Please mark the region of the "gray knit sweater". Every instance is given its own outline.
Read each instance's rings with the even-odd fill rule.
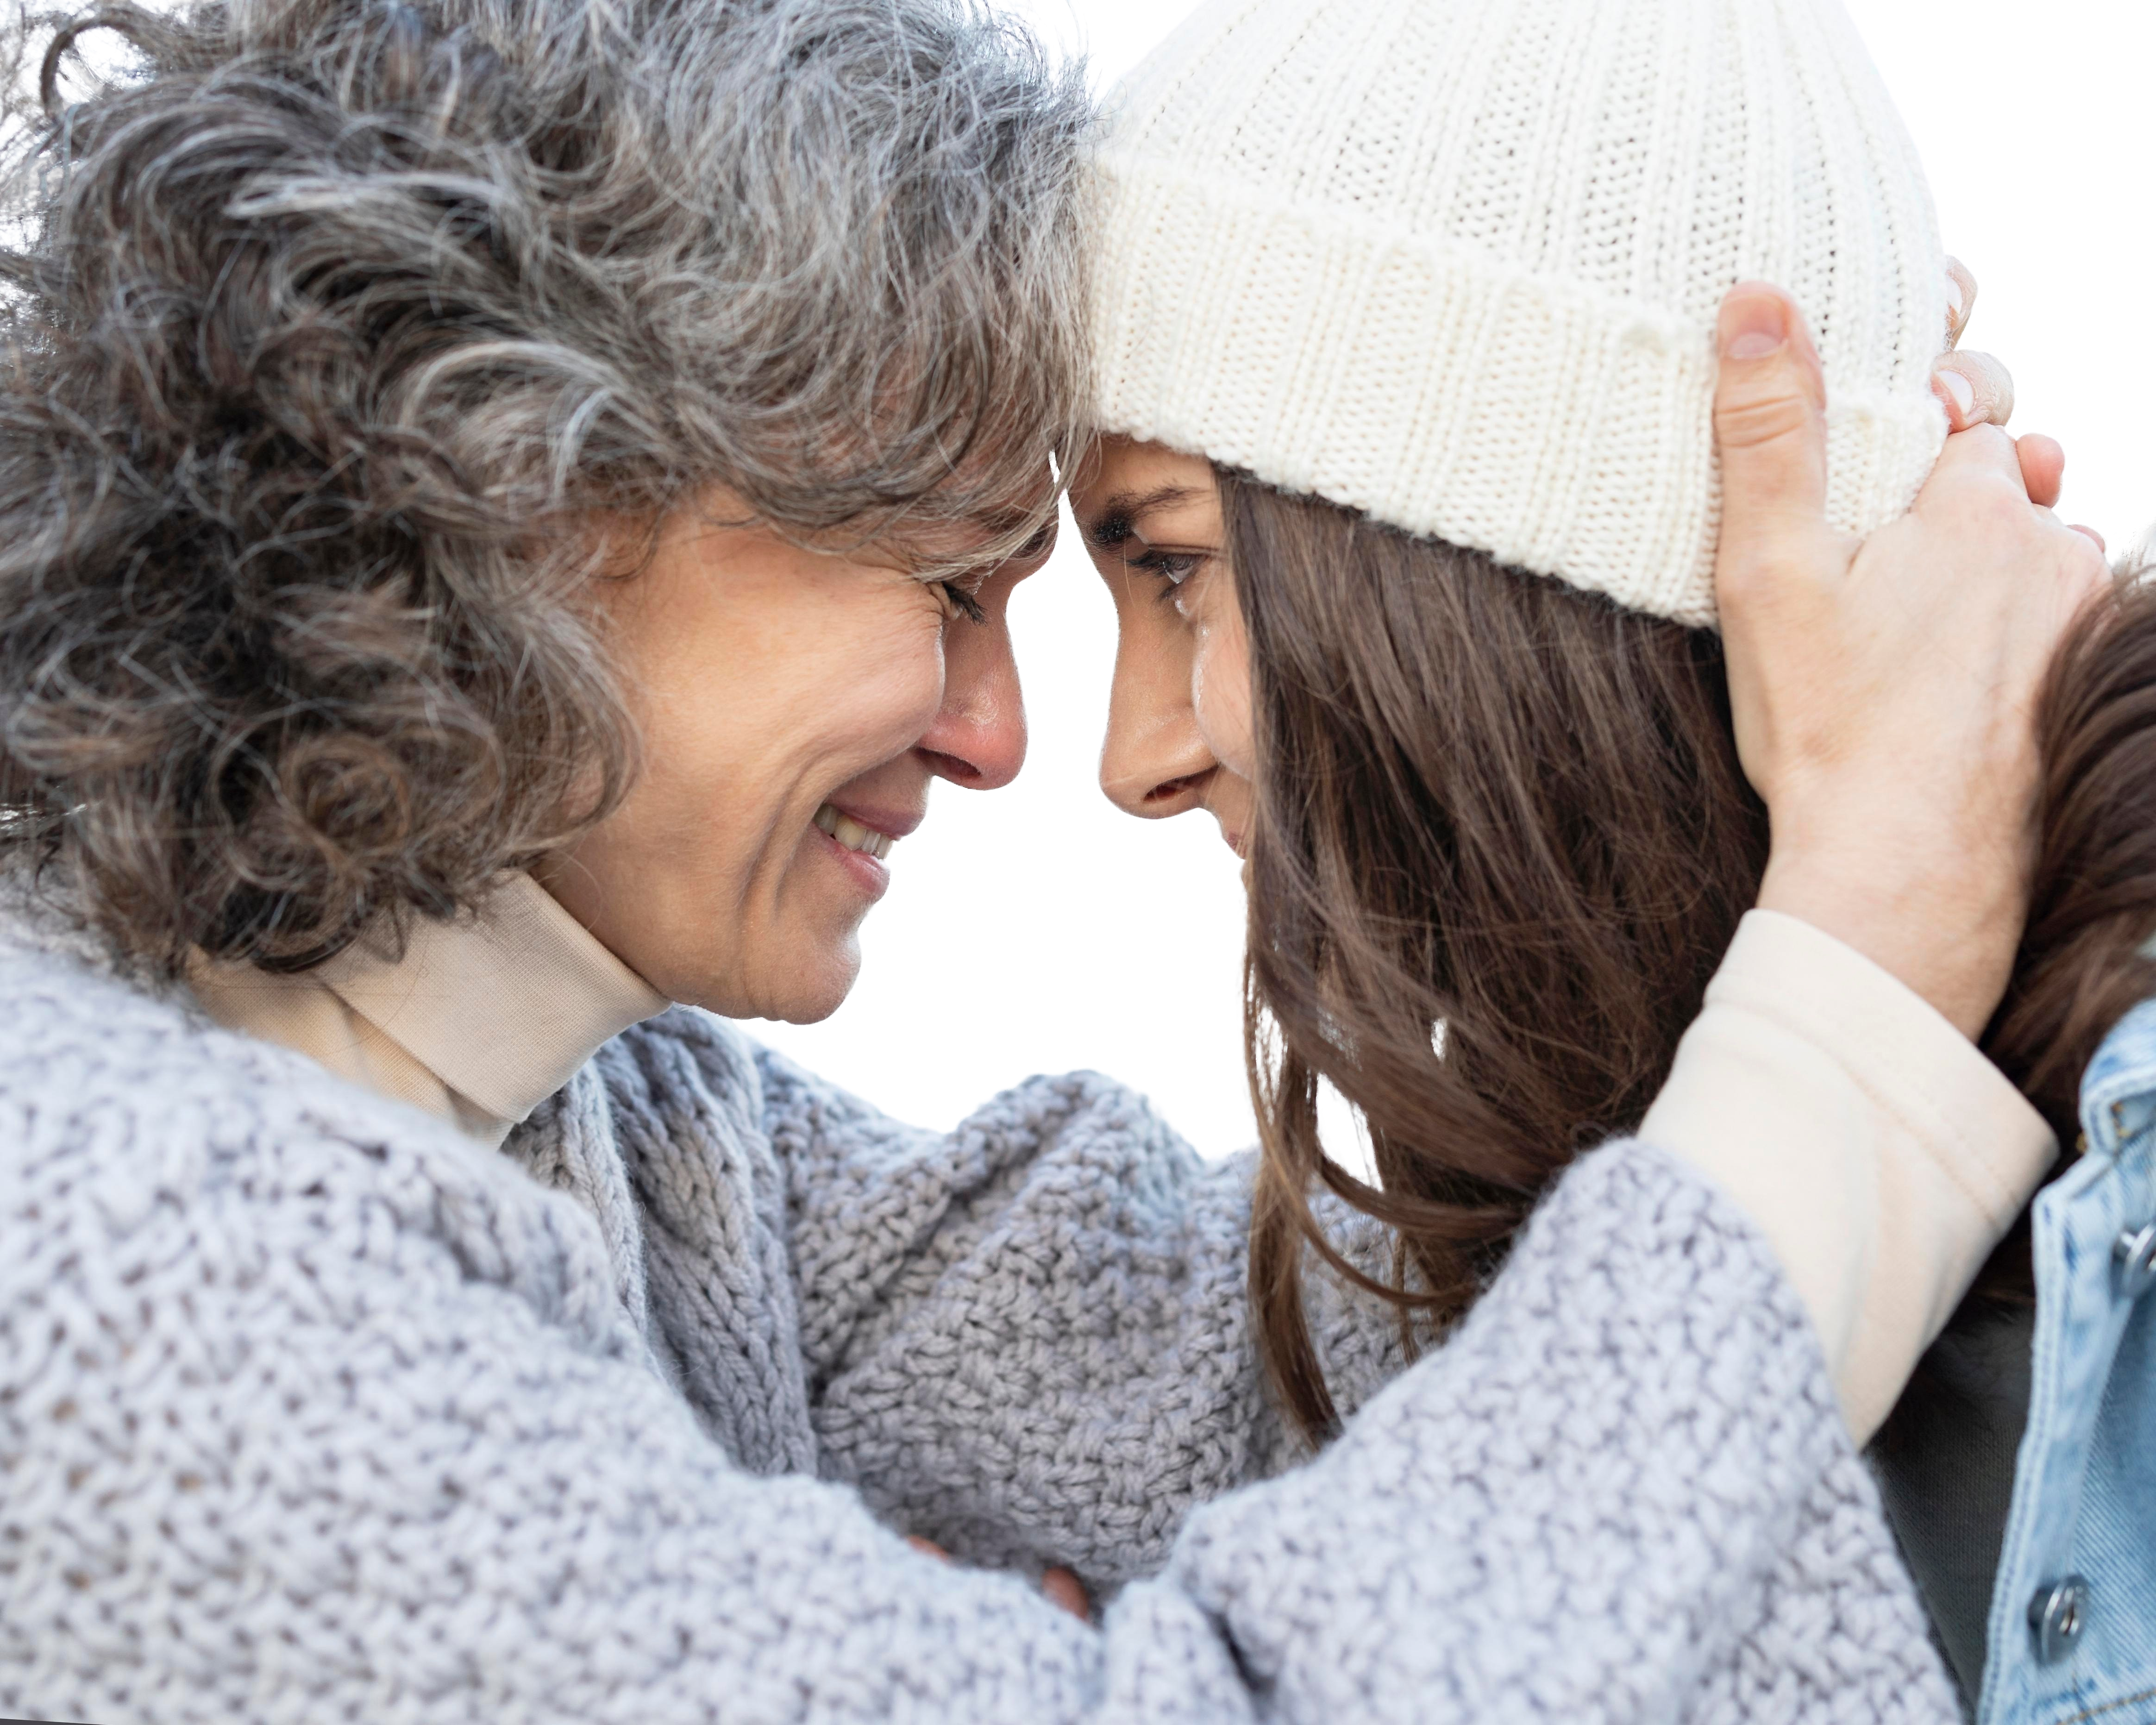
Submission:
[[[1798,1303],[1745,1218],[1671,1158],[1629,1142],[1589,1156],[1559,1183],[1491,1291],[1445,1347],[1399,1373],[1385,1314],[1335,1295],[1317,1314],[1332,1370],[1360,1407],[1343,1438],[1301,1466],[1261,1394],[1241,1292],[1248,1164],[1204,1166],[1130,1095],[1091,1075],[1028,1082],[945,1136],[896,1125],[699,1014],[678,1009],[618,1040],[497,1154],[274,1047],[234,1035],[48,931],[3,921],[0,940],[0,1713],[90,1721],[935,1721],[1953,1720],[1954,1706]],[[1111,1603],[1092,1627],[1043,1601],[1033,1576],[1049,1561],[1071,1564]],[[949,1568],[914,1553],[898,1533],[930,1535],[968,1562]]]

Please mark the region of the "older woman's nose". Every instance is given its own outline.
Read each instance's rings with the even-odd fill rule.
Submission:
[[[1027,746],[1026,720],[1020,684],[1004,609],[996,605],[981,623],[957,622],[947,636],[944,696],[933,723],[916,747],[937,775],[971,788],[995,789],[1011,783],[1023,766]]]

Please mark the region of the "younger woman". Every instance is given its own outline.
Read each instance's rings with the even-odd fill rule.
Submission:
[[[1074,500],[1125,622],[1106,779],[1135,813],[1209,807],[1250,863],[1252,1056],[1265,1145],[1251,1277],[1267,1361],[1306,1433],[1323,1436],[1337,1413],[1303,1322],[1306,1245],[1424,1322],[1455,1323],[1482,1292],[1538,1199],[1578,1152],[1617,1129],[1672,1148],[1745,1204],[1802,1292],[1856,1439],[1870,1437],[2013,1215],[2016,1177],[2072,1133],[2079,1087],[2090,1156],[2038,1206],[2036,1307],[1964,1319],[1939,1361],[1957,1400],[1928,1389],[1882,1455],[1898,1525],[1966,1702],[1995,1720],[2088,1717],[2156,1686],[2156,1592],[2138,1421],[2154,1375],[2137,1296],[2156,1276],[2156,1199],[2141,1138],[2156,1086],[2142,1013],[2097,1045],[2155,980],[2137,949],[2156,929],[2148,669],[2156,612],[2137,593],[2095,614],[2060,662],[2044,711],[2041,848],[1990,872],[2025,829],[2013,774],[1964,779],[1915,761],[2028,750],[2020,710],[2056,637],[2023,625],[1972,660],[1912,626],[1938,585],[1985,604],[1969,572],[2054,449],[1952,445],[1914,515],[1866,547],[1820,534],[1820,587],[1757,592],[1730,575],[1805,500],[1859,530],[1899,506],[1930,457],[1921,370],[1937,255],[1920,176],[1842,18],[1824,7],[1762,5],[1746,52],[1717,64],[1713,28],[1683,7],[1394,7],[1275,0],[1209,8],[1126,87],[1106,154],[1097,320],[1108,440]],[[1805,629],[1827,593],[1881,579],[1874,551],[1953,513],[1973,530],[1958,554],[1902,572],[1908,615],[1791,674],[1879,691],[1907,713],[1907,771],[1834,789],[1859,842],[1824,871],[1792,867],[1840,742],[1801,729],[1738,679]],[[1779,295],[1748,291],[1721,309],[1723,352],[1804,372],[1830,454],[1776,475],[1777,506],[1716,511],[1702,361],[1721,282],[1762,271],[1792,284],[1820,338]],[[1725,474],[1748,484],[1809,416],[1737,371],[1719,402]],[[1400,1255],[1378,1279],[1339,1259],[1310,1207],[1317,1184],[1392,1225]],[[1312,1104],[1323,1076],[1368,1120],[1380,1180],[1367,1188],[1323,1155]],[[1977,693],[1953,735],[1922,735],[1923,694],[1948,683]],[[1894,866],[1951,829],[1972,835],[1930,875]],[[2028,1286],[2027,1234],[2009,1241],[1985,1286]],[[1962,938],[1943,966],[1911,936],[1945,921]],[[1795,67],[1789,100],[1755,105],[1777,63]],[[1995,887],[2034,865],[2035,913]],[[2062,567],[2091,558],[2053,526]],[[1970,1045],[1978,1036],[2035,1110]]]

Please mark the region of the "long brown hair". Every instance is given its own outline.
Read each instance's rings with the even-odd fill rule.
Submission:
[[[1486,555],[1395,532],[1354,511],[1222,474],[1225,538],[1250,636],[1259,781],[1252,840],[1245,1040],[1263,1147],[1250,1267],[1262,1350],[1287,1412],[1314,1441],[1330,1430],[1335,1413],[1303,1317],[1301,1274],[1311,1248],[1351,1280],[1440,1326],[1471,1304],[1550,1181],[1581,1150],[1638,1126],[1758,884],[1768,852],[1767,815],[1737,761],[1719,639],[1497,564]],[[2156,982],[2136,949],[2156,927],[2156,598],[2131,591],[2107,628],[2082,627],[2063,651],[2041,718],[2047,773],[2035,903],[2011,988],[1984,1047],[2070,1141],[2078,1074],[2111,1023]],[[1392,1227],[1399,1245],[1390,1279],[1371,1278],[1332,1249],[1310,1205],[1318,1184]],[[1366,1119],[1380,1184],[1369,1187],[1325,1154],[1316,1125],[1318,1081],[1332,1083]],[[1981,1287],[1995,1299],[2026,1283],[2026,1244],[1994,1260]]]

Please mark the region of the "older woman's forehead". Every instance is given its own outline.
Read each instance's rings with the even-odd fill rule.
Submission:
[[[1036,484],[989,506],[948,520],[901,521],[886,536],[889,542],[922,563],[942,564],[956,561],[992,562],[1046,556],[1056,541],[1058,488],[1053,474],[1044,462]]]

